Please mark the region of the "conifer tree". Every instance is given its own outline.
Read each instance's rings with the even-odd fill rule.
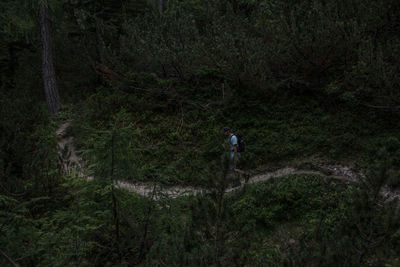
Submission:
[[[42,75],[44,84],[44,88],[46,97],[46,101],[49,111],[52,116],[56,113],[60,106],[59,94],[56,82],[56,77],[54,67],[51,36],[49,11],[48,4],[47,0],[44,0],[39,3],[40,31],[42,47]]]

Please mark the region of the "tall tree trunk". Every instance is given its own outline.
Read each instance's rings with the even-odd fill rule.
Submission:
[[[163,0],[157,0],[157,5],[158,11],[161,13],[159,14],[163,13],[164,5]]]
[[[106,65],[104,54],[104,44],[102,36],[101,27],[101,26],[98,20],[100,19],[96,19],[96,30],[97,44],[97,48],[99,56],[100,62],[101,64]]]
[[[113,208],[112,206],[114,220],[115,226],[115,231],[116,241],[117,251],[120,258],[121,259],[120,249],[120,245],[119,224],[119,219],[117,207],[117,200],[115,195],[114,186],[114,173],[115,153],[115,146],[114,148],[115,140],[115,134],[114,129],[112,133],[111,148],[111,190],[112,200]]]
[[[51,40],[50,23],[48,5],[47,0],[41,0],[39,9],[40,21],[40,31],[42,46],[42,72],[47,105],[51,116],[55,115],[60,106],[59,93],[56,84],[56,80],[52,52]]]
[[[16,51],[15,42],[8,44],[9,60],[8,68],[10,80],[10,85],[13,89],[14,88],[16,87],[15,78],[16,70],[18,62],[16,54]]]

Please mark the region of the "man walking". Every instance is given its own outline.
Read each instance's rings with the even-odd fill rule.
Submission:
[[[223,128],[224,134],[228,137],[228,141],[230,145],[230,168],[233,172],[238,173],[243,175],[245,179],[246,184],[250,178],[250,174],[244,171],[237,168],[237,164],[239,163],[240,153],[238,150],[239,145],[238,144],[238,140],[237,136],[233,133],[231,131],[229,127],[225,127]]]

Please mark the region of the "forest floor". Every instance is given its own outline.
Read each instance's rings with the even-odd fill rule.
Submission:
[[[317,168],[308,169],[302,168],[300,169],[293,166],[286,166],[277,170],[254,175],[249,179],[248,184],[263,182],[273,178],[280,178],[289,175],[299,174],[308,175],[315,175],[329,179],[340,180],[355,183],[360,182],[365,178],[365,174],[360,170],[355,170],[349,166],[327,164],[320,161],[316,163]],[[72,123],[72,118],[61,123],[56,130],[56,134],[58,138],[58,150],[62,168],[64,172],[84,178],[91,180],[94,178],[83,167],[83,162],[77,153],[74,142],[74,137],[67,133],[67,129]],[[162,188],[155,184],[147,183],[134,183],[127,181],[116,181],[115,185],[120,188],[145,196],[154,196],[154,191],[158,190],[162,195],[173,198],[182,196],[195,195],[208,191],[207,189],[200,187],[174,185]],[[393,189],[385,185],[380,192],[387,200],[392,200],[396,198],[400,199],[400,189]],[[247,184],[242,181],[241,185],[227,187],[225,192],[231,192],[241,188]]]

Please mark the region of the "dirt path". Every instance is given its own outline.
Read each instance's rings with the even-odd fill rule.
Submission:
[[[290,167],[285,167],[272,172],[268,172],[261,174],[252,176],[248,182],[250,184],[266,181],[272,178],[277,178],[286,176],[292,174],[301,174],[316,175],[332,179],[354,182],[358,182],[359,173],[346,166],[336,165],[327,165],[323,166],[320,166],[321,171],[309,170],[301,170]],[[58,143],[59,155],[61,161],[63,170],[67,173],[73,174],[92,181],[93,177],[85,173],[82,167],[82,161],[76,152],[74,144],[74,138],[68,135],[66,130],[71,124],[73,120],[67,120],[62,123],[56,131],[56,133],[59,139]],[[203,188],[177,185],[177,186],[158,188],[158,192],[160,196],[164,195],[173,198],[188,195],[195,195],[207,191]],[[116,181],[115,183],[117,187],[125,189],[131,192],[134,192],[144,196],[151,196],[155,188],[153,184],[147,184],[133,183],[126,181]],[[396,198],[400,199],[400,189],[396,190],[390,190],[390,188],[386,186],[381,190],[381,194],[388,198],[390,200]],[[231,192],[241,188],[245,185],[242,182],[241,186],[227,188],[225,192]]]

